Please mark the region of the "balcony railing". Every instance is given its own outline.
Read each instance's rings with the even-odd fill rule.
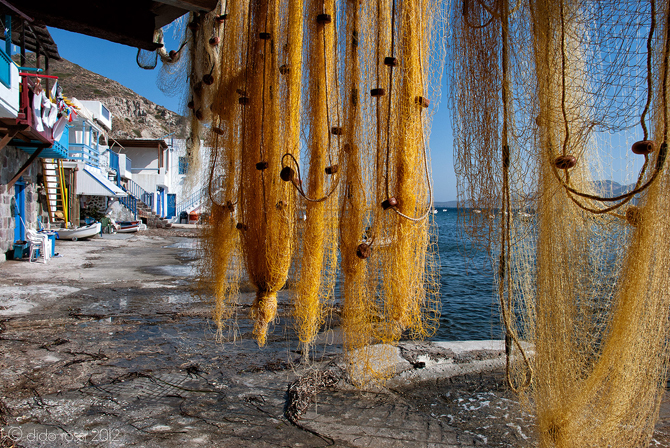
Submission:
[[[72,126],[70,133],[70,144],[69,159],[79,161],[95,167],[99,167],[101,161],[99,144],[100,134],[100,130],[86,121],[76,121]]]
[[[120,179],[119,156],[119,155],[110,149],[109,151],[108,149],[109,157],[109,168],[116,173],[116,182],[119,187],[121,184]]]
[[[100,167],[100,157],[99,150],[90,146],[86,144],[80,143],[70,143],[68,158],[72,160],[80,161],[88,164],[95,167]]]

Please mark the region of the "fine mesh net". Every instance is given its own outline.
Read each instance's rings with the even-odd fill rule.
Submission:
[[[488,250],[495,268],[497,290],[506,337],[509,382],[535,409],[540,447],[616,446],[641,447],[649,444],[664,388],[667,358],[668,278],[668,178],[666,164],[668,132],[668,2],[642,1],[540,1],[520,2],[467,0],[454,5],[450,16],[453,37],[450,41],[450,91],[455,111],[455,156],[464,236]]]
[[[368,346],[395,343],[402,337],[426,337],[435,331],[439,315],[436,238],[432,220],[432,191],[428,141],[430,120],[439,96],[444,48],[440,26],[444,12],[441,2],[414,0],[407,2],[308,0],[262,0],[224,4],[212,14],[191,16],[186,33],[189,69],[191,124],[191,157],[208,161],[200,171],[208,186],[210,220],[202,230],[198,276],[202,292],[216,297],[215,317],[222,337],[235,337],[239,284],[244,272],[257,292],[250,311],[254,322],[253,336],[261,346],[266,343],[268,328],[276,318],[277,292],[285,287],[291,273],[290,302],[294,326],[304,354],[309,354],[318,334],[326,330],[328,314],[335,308],[342,308],[344,345],[353,368],[376,380],[389,374],[369,362]],[[341,293],[335,290],[338,268],[342,273]],[[197,156],[199,136],[205,138],[199,148],[208,152]]]

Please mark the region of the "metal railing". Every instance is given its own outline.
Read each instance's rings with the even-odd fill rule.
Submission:
[[[176,216],[178,216],[181,212],[195,207],[200,204],[207,193],[207,188],[206,186],[191,194],[188,198],[176,205]]]
[[[124,190],[135,198],[141,201],[149,207],[153,209],[153,204],[154,194],[146,192],[143,188],[131,179],[127,179],[126,184]]]
[[[116,172],[116,182],[119,187],[121,185],[120,180],[120,175],[119,158],[118,154],[109,149],[108,151],[109,155],[109,168],[114,171]]]
[[[119,202],[127,208],[132,212],[135,219],[137,219],[137,199],[129,194],[127,196],[119,198]]]

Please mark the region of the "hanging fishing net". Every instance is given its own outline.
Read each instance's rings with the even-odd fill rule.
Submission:
[[[143,49],[139,49],[136,57],[136,61],[139,67],[145,69],[150,70],[154,69],[157,65],[158,61],[158,55],[157,51],[151,51]],[[162,40],[162,30],[156,30],[154,34],[154,42],[159,44]]]
[[[191,16],[188,25],[189,95],[187,100],[191,118],[191,155],[207,162],[200,171],[206,180],[211,218],[202,231],[198,280],[202,292],[216,298],[215,317],[222,337],[238,337],[239,284],[246,277],[256,292],[248,310],[254,324],[251,336],[264,346],[277,315],[277,293],[288,285],[292,327],[308,360],[320,333],[326,331],[331,310],[342,309],[342,328],[348,360],[372,379],[383,378],[388,372],[376,371],[367,347],[396,343],[401,337],[425,337],[435,331],[439,313],[436,240],[432,217],[432,187],[428,142],[431,117],[438,99],[445,46],[439,26],[445,11],[440,1],[416,0],[405,2],[310,0],[258,0],[220,5],[215,13]],[[335,290],[338,269],[342,272],[340,291]]]
[[[540,447],[646,447],[649,443],[665,386],[667,345],[669,243],[667,166],[669,21],[667,1],[533,1],[527,2],[467,0],[454,5],[450,16],[453,37],[450,41],[450,91],[454,109],[455,156],[463,232],[471,241],[490,251],[506,339],[509,386],[521,393],[536,414]]]

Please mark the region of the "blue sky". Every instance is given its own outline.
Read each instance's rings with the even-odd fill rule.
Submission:
[[[181,113],[183,108],[179,96],[169,97],[159,90],[156,84],[157,70],[145,70],[138,67],[136,61],[137,49],[103,40],[50,27],[49,29],[62,57],[86,69],[116,81],[148,99],[177,113]],[[451,120],[445,100],[435,113],[430,140],[435,196],[435,202],[447,201],[456,199],[456,182],[453,167]],[[171,44],[169,40],[171,32],[166,32],[166,47],[175,49],[178,44]],[[446,97],[445,91],[442,98]],[[435,107],[433,102],[430,107]]]

